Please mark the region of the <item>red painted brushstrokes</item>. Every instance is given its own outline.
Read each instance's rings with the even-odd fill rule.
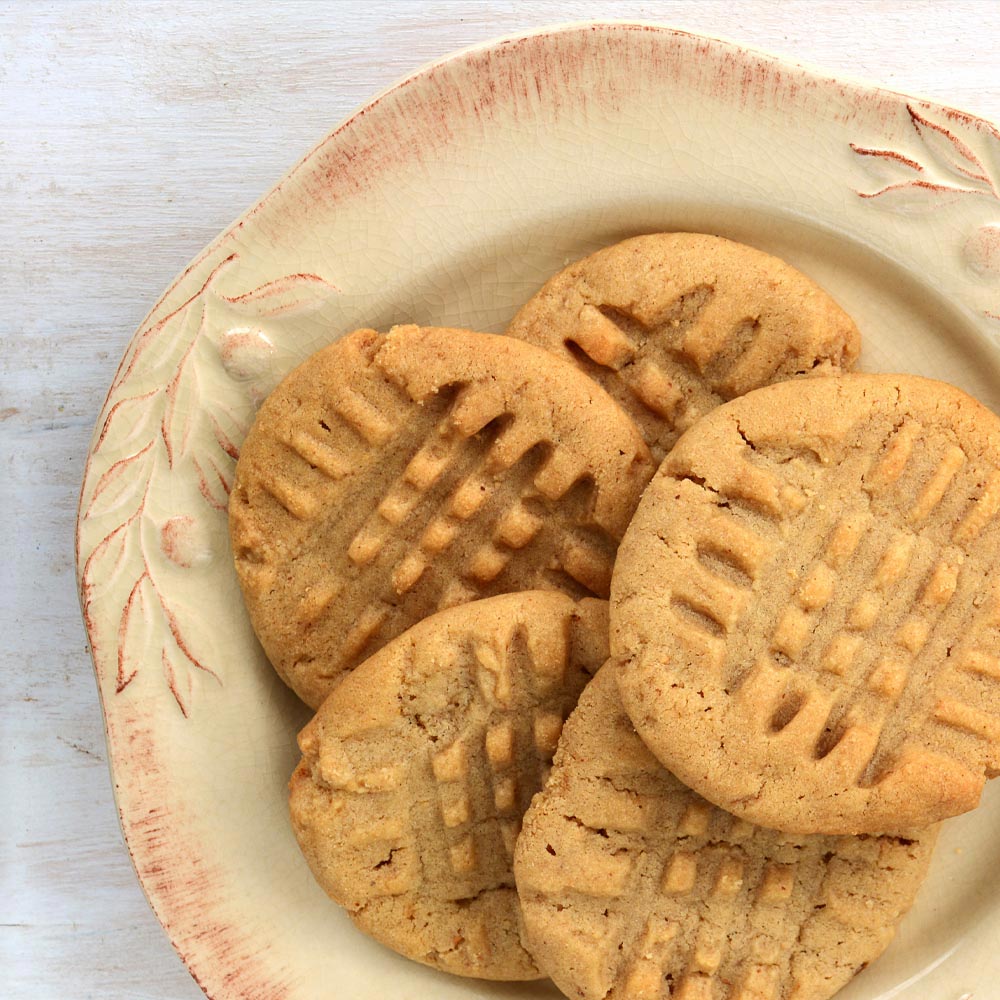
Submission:
[[[240,894],[220,860],[207,855],[198,833],[198,819],[185,803],[185,791],[170,774],[169,749],[156,734],[145,703],[116,701],[116,710],[107,716],[110,755],[114,769],[120,820],[131,859],[150,902],[174,946],[207,996],[225,1000],[289,1000],[292,985],[267,960],[271,942],[263,932],[255,933],[230,920],[226,913]]]
[[[922,135],[922,130],[926,129],[935,132],[944,137],[962,160],[966,161],[967,167],[961,162],[956,162],[951,165],[958,171],[971,179],[979,181],[987,185],[993,195],[997,197],[997,191],[984,166],[975,153],[959,136],[943,126],[931,121],[917,112],[911,104],[907,104],[907,110],[915,129]]]
[[[174,467],[174,444],[170,430],[176,408],[177,395],[184,375],[184,369],[204,329],[204,314],[199,329],[184,352],[172,377],[168,383],[165,392],[165,402],[160,425],[161,436],[164,443],[169,469]],[[180,448],[182,452],[186,447],[188,436],[186,431],[181,435]]]
[[[161,664],[167,685],[180,709],[184,717],[188,719],[188,709],[180,693],[175,673],[171,662],[167,656],[165,651],[161,651]]]
[[[238,460],[239,454],[239,450],[222,428],[215,416],[211,415],[211,421],[215,438],[221,449],[234,461]]]
[[[881,159],[892,160],[917,172],[923,172],[924,168],[920,163],[907,157],[896,151],[884,149],[876,149],[863,147],[854,143],[850,143],[850,148],[859,155],[876,157]]]
[[[100,449],[106,437],[112,422],[121,407],[129,403],[139,403],[150,399],[159,393],[159,389],[155,388],[146,393],[131,397],[124,398],[120,400],[111,407],[104,422],[99,436],[93,448],[95,452]]]
[[[180,630],[176,616],[162,596],[153,582],[153,588],[158,598],[167,622],[172,637],[178,648],[189,662],[198,669],[208,674],[221,684],[218,674],[195,656]]]
[[[91,497],[90,506],[94,503],[105,490],[134,463],[148,453],[153,446],[153,441],[138,451],[115,462],[109,467],[101,477]]]
[[[979,189],[958,187],[949,185],[939,184],[921,180],[912,180],[888,185],[874,192],[868,192],[856,191],[860,198],[871,199],[879,197],[888,193],[909,188],[924,190],[937,193],[981,195],[987,193]]]
[[[126,645],[133,614],[142,600],[143,586],[148,583],[156,597],[159,607],[176,647],[191,665],[213,677],[217,682],[221,683],[218,674],[204,663],[194,654],[182,633],[175,615],[157,586],[144,557],[144,570],[135,582],[122,610],[118,631],[117,670],[115,692],[120,695],[138,674],[139,666],[128,662]],[[186,717],[186,708],[173,690],[176,701]],[[167,647],[161,645],[161,657],[168,656]]]
[[[109,397],[132,372],[136,363],[154,337],[176,316],[187,308],[201,296],[226,266],[238,259],[236,252],[230,254],[215,266],[199,289],[168,314],[145,329],[140,328],[140,331],[133,340],[133,345],[130,359],[127,351],[128,363],[124,370],[120,367],[111,388]]]
[[[191,459],[197,476],[199,493],[212,508],[220,512],[227,511],[227,505],[223,503],[213,494],[210,483],[210,478],[206,474],[200,462],[196,459]],[[226,494],[230,493],[230,486],[223,476],[212,466]]]
[[[337,293],[341,291],[338,287],[320,276],[308,273],[296,273],[276,279],[238,296],[221,296],[227,301],[236,306],[266,302],[269,299],[279,299],[278,303],[272,308],[260,309],[260,315],[269,316],[276,316],[295,309],[312,299],[316,298],[316,292]],[[295,291],[301,291],[301,295],[295,296]],[[279,301],[284,297],[287,301]]]

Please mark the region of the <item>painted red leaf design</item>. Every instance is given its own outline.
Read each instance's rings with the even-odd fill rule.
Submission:
[[[936,166],[946,173],[950,173],[976,190],[996,196],[997,190],[987,174],[985,166],[973,150],[959,135],[955,123],[950,123],[950,127],[935,122],[920,113],[911,105],[906,105],[914,127],[931,155]]]
[[[142,505],[136,512],[107,535],[94,549],[86,561],[82,573],[82,607],[86,618],[97,595],[97,580],[103,589],[110,590],[117,589],[118,582],[129,569],[129,559],[128,544],[132,537],[133,525],[142,514]]]
[[[177,616],[162,597],[158,594],[159,603],[171,637],[173,641],[173,647],[190,666],[213,677],[217,681],[219,681],[218,675],[197,656],[181,630]],[[165,648],[171,648],[169,644],[165,644]]]
[[[166,450],[168,465],[171,469],[185,454],[200,413],[200,390],[197,368],[189,363],[204,331],[204,305],[190,307],[185,317],[184,327],[190,331],[190,343],[183,353],[165,389],[161,433]]]
[[[209,455],[201,459],[193,458],[192,462],[197,478],[199,492],[209,506],[220,512],[226,511],[228,507],[228,498],[231,488],[231,482]]]
[[[924,168],[919,162],[892,150],[864,147],[854,143],[850,143],[851,149],[859,156],[871,158],[869,162],[884,165],[891,174],[897,172],[901,167],[919,174],[923,172]]]
[[[251,291],[235,296],[221,296],[232,311],[241,316],[260,318],[277,316],[292,311],[303,311],[324,306],[333,295],[339,294],[338,288],[317,275],[304,273],[289,275],[267,283]]]
[[[118,666],[115,690],[120,693],[133,681],[143,666],[158,655],[169,688],[183,715],[187,716],[192,683],[191,674],[192,669],[207,673],[218,681],[217,674],[201,662],[192,650],[183,635],[176,617],[162,597],[147,567],[132,587],[122,611],[118,635]]]
[[[213,429],[213,433],[216,441],[223,452],[231,458],[234,462],[238,460],[239,452],[238,446],[234,443],[230,434],[221,425],[217,416],[213,414],[210,417]]]
[[[900,212],[932,212],[948,201],[971,195],[996,198],[1000,196],[983,160],[959,134],[959,122],[951,121],[946,125],[934,121],[907,104],[910,121],[921,142],[924,155],[921,161],[897,150],[869,147],[851,142],[851,148],[881,184],[875,191],[856,191],[861,198],[880,199]],[[1000,141],[995,129],[988,137],[991,142]],[[969,128],[969,123],[963,122],[962,127]]]
[[[93,450],[99,451],[113,426],[117,432],[119,427],[125,428],[116,439],[116,444],[119,448],[141,438],[148,434],[147,423],[150,410],[149,402],[159,393],[160,389],[153,389],[145,393],[120,399],[108,410],[101,425],[101,429]]]
[[[886,206],[908,214],[925,214],[938,210],[943,206],[954,202],[964,196],[981,193],[973,190],[936,184],[925,181],[908,181],[889,185],[870,193],[858,192],[859,196],[866,199],[879,199]],[[935,197],[927,197],[931,193]]]
[[[165,648],[161,650],[161,663],[164,679],[185,718],[189,716],[189,708],[193,686],[190,672],[186,671],[182,672],[178,671],[169,652]]]
[[[133,511],[139,506],[149,480],[151,452],[155,442],[150,441],[145,446],[113,463],[99,479],[90,498],[85,517],[103,516],[119,510],[126,505],[131,505]]]
[[[256,381],[239,377],[244,345],[235,329],[247,316],[262,320],[296,311],[319,310],[337,290],[318,275],[293,274],[238,295],[221,294],[214,285],[238,256],[231,254],[216,264],[194,294],[138,334],[112,386],[92,454],[92,460],[114,442],[115,461],[93,461],[85,485],[81,521],[99,519],[105,533],[87,556],[81,574],[82,602],[89,624],[101,619],[107,628],[90,628],[92,644],[113,643],[116,657],[115,691],[122,692],[157,659],[161,678],[185,718],[189,715],[199,673],[220,680],[185,633],[184,624],[197,609],[171,607],[159,582],[162,573],[188,572],[206,560],[171,560],[161,544],[163,523],[199,524],[209,533],[225,514],[244,421],[255,399]],[[198,364],[214,356],[227,377],[221,385],[231,398],[206,391]],[[262,346],[274,348],[261,331],[243,353],[256,361]],[[153,489],[158,502],[155,521],[146,505]],[[238,355],[226,366],[221,348],[227,345]],[[217,330],[222,342],[212,344]]]
[[[169,313],[155,322],[138,334],[133,343],[131,354],[126,356],[113,384],[112,393],[128,380],[132,374],[138,361],[144,356],[147,349],[154,343],[159,344],[162,339],[159,335],[173,325],[177,318],[185,316],[190,306],[198,301],[217,278],[229,265],[238,259],[238,255],[234,253],[226,257],[212,269],[205,281],[190,297]],[[173,336],[168,338],[168,344],[174,343],[180,330]]]
[[[155,591],[148,573],[144,572],[135,582],[123,607],[118,634],[118,663],[116,685],[116,692],[120,693],[132,682],[155,648],[152,638],[153,612],[157,602]]]

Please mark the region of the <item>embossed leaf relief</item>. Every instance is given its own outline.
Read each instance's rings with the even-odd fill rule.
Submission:
[[[945,122],[935,121],[907,105],[911,123],[921,145],[915,155],[906,155],[897,150],[866,147],[852,143],[851,147],[881,184],[875,191],[856,191],[861,198],[879,199],[897,210],[909,212],[931,211],[940,208],[942,195],[951,198],[970,195],[1000,199],[997,182],[986,165],[1000,152],[1000,132],[988,123],[954,111]]]
[[[851,147],[882,186],[872,191],[855,190],[861,198],[875,200],[897,211],[913,214],[937,210],[943,204],[965,196],[985,197],[995,201],[1000,199],[1000,131],[990,123],[956,111],[948,112],[944,121],[935,121],[909,104],[907,108],[912,126],[920,142],[919,159],[895,150],[865,147],[852,143]],[[967,240],[962,250],[965,263],[978,277],[990,280],[1000,279],[1000,225],[990,224],[979,227]],[[999,308],[981,310],[990,320],[1000,320]]]
[[[185,718],[189,713],[195,674],[204,673],[222,682],[185,634],[182,612],[167,597],[161,582],[169,573],[193,571],[212,562],[212,539],[224,535],[224,521],[238,448],[256,406],[272,385],[274,345],[257,321],[312,310],[326,302],[337,289],[313,274],[293,274],[232,297],[218,290],[219,278],[239,260],[233,253],[215,266],[202,286],[173,312],[142,330],[133,341],[112,386],[89,463],[81,507],[81,527],[97,521],[100,540],[88,554],[82,570],[82,605],[97,663],[116,657],[115,692],[122,692],[142,671],[157,668]],[[95,624],[117,621],[112,650]],[[103,456],[112,449],[119,457],[108,463]]]

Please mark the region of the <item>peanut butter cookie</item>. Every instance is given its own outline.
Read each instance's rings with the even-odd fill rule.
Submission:
[[[720,407],[684,435],[652,481],[621,547],[613,583],[611,646],[620,674],[624,706],[653,753],[677,776],[714,803],[756,823],[792,832],[889,833],[921,826],[976,806],[985,780],[1000,768],[1000,419],[954,386],[912,376],[860,374],[789,382],[767,387]]]
[[[826,1000],[885,949],[924,878],[937,832],[933,830],[902,837],[792,837],[739,820],[699,797],[659,764],[636,733],[622,708],[611,663],[589,684],[566,725],[549,781],[527,811],[515,854],[515,871],[528,945],[542,967],[568,997],[595,1000]]]
[[[291,813],[295,833],[317,879],[360,928],[403,955],[452,973],[490,979],[533,979],[541,976],[521,941],[511,859],[522,816],[550,764],[563,723],[583,687],[607,655],[607,604],[587,597],[577,602],[562,593],[537,591],[496,597],[443,611],[413,627],[353,671],[334,690],[299,738],[304,757],[291,782]]]
[[[497,594],[536,588],[607,598],[615,551],[653,469],[648,451],[631,420],[602,389],[570,365],[529,344],[509,338],[461,330],[398,327],[385,336],[363,329],[318,352],[289,375],[265,402],[241,450],[230,505],[230,529],[236,568],[254,629],[278,672],[306,703],[316,708],[341,676],[418,621],[440,609]]]
[[[751,247],[710,235],[686,233],[662,233],[636,237],[603,249],[575,263],[550,279],[514,318],[508,332],[574,362],[612,395],[637,423],[658,463],[685,429],[718,404],[769,383],[805,374],[836,374],[850,369],[859,353],[860,335],[851,318],[812,280],[779,259]]]

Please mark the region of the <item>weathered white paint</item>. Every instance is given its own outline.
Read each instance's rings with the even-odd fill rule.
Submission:
[[[460,47],[531,26],[595,17],[641,18],[731,38],[826,68],[946,102],[1000,122],[1000,4],[974,0],[943,5],[873,2],[660,2],[310,3],[210,5],[177,2],[45,4],[27,1],[0,5],[0,549],[7,564],[0,580],[0,627],[8,643],[0,687],[0,993],[9,998],[176,1000],[201,996],[148,909],[122,846],[105,763],[103,729],[75,593],[72,544],[76,499],[91,428],[124,346],[142,317],[183,265],[355,106],[422,63]]]

